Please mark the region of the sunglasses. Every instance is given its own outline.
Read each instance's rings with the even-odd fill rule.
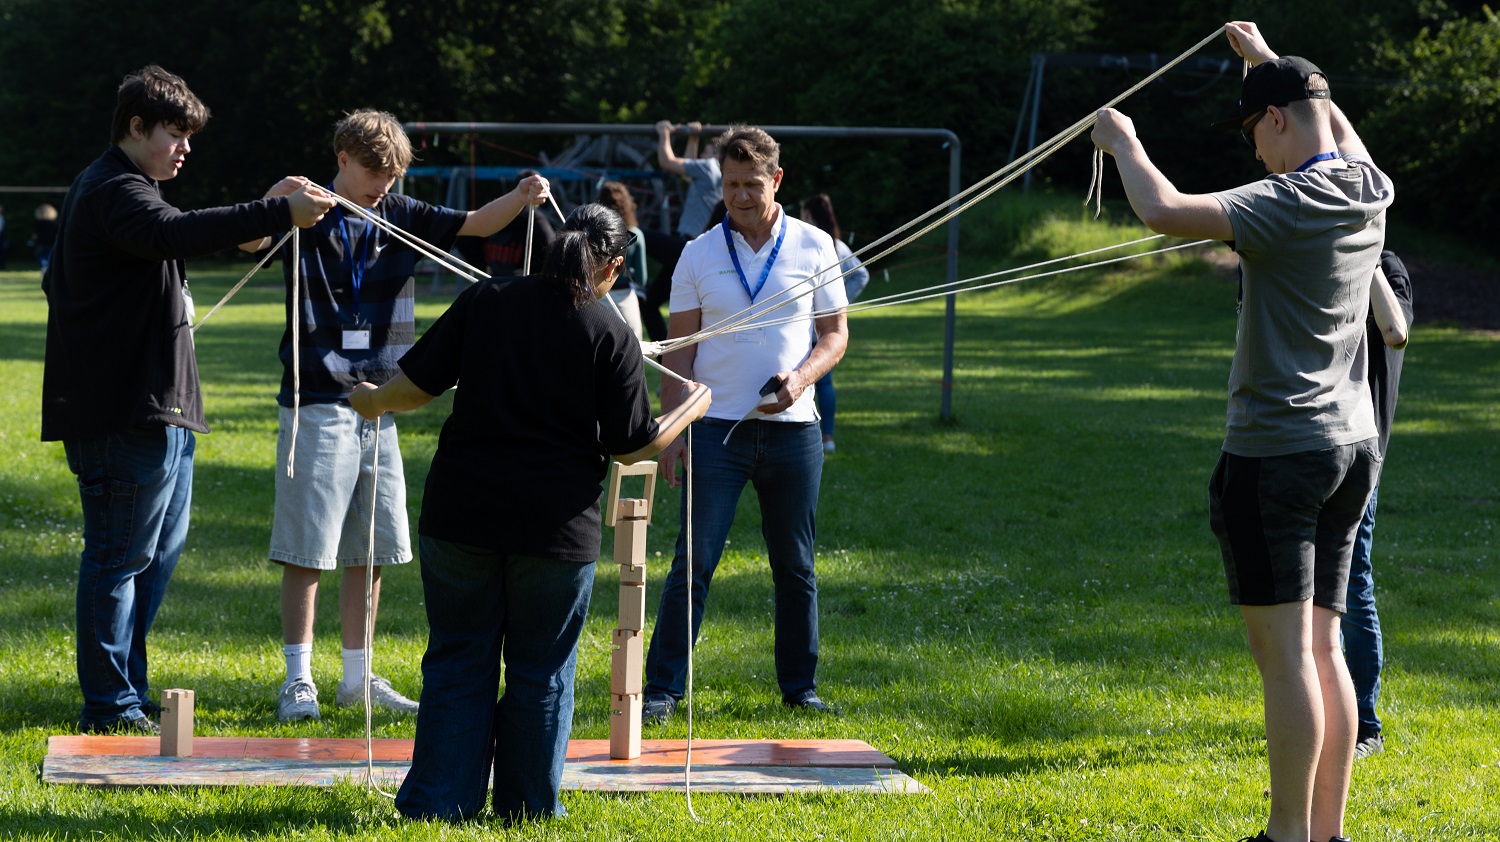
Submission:
[[[1257,149],[1253,131],[1258,122],[1267,114],[1268,109],[1262,109],[1247,123],[1243,125],[1240,130],[1242,137],[1252,150]]]

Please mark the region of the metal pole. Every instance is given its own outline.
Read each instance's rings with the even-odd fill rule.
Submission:
[[[1035,89],[1032,99],[1032,110],[1027,152],[1035,150],[1037,128],[1044,78],[1044,71],[1046,60],[1045,54],[1033,54],[1033,60],[1035,68]],[[1025,172],[1023,183],[1023,192],[1029,194],[1029,188],[1031,183],[1032,167],[1028,167]]]
[[[952,403],[954,356],[956,336],[956,293],[946,297],[945,314],[943,375],[941,389],[940,421],[946,422],[952,419]],[[948,232],[947,277],[951,289],[956,289],[958,274],[959,217],[955,215],[947,223]],[[950,156],[950,196],[957,196],[961,191],[960,171],[961,163],[960,143],[956,137],[949,142]],[[957,206],[956,202],[950,205],[950,211],[956,210]]]

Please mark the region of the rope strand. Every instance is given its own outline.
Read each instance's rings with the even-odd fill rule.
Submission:
[[[254,267],[220,299],[218,303],[195,324],[190,328],[190,332],[194,333],[233,297],[260,269],[264,267],[270,258],[291,236],[293,232],[289,231],[271,247]]]

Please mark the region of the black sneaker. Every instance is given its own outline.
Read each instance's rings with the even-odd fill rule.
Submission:
[[[807,710],[840,717],[841,711],[825,703],[814,694],[809,694],[796,701],[782,701],[786,707],[796,710]]]
[[[1345,837],[1336,836],[1330,838],[1329,842],[1350,842],[1350,840]]]
[[[1358,737],[1354,751],[1355,759],[1367,758],[1382,753],[1384,749],[1383,738],[1380,733]]]
[[[160,736],[160,726],[143,716],[132,719],[121,719],[111,723],[80,723],[80,730],[86,734],[129,736]]]
[[[641,720],[643,725],[658,725],[665,724],[675,711],[678,702],[670,697],[657,697],[644,700],[642,707]]]

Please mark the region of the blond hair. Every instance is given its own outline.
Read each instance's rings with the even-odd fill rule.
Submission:
[[[370,109],[364,109],[349,114],[336,125],[333,144],[335,153],[346,152],[357,162],[372,172],[397,177],[403,176],[414,157],[410,141],[398,120],[391,113]]]

